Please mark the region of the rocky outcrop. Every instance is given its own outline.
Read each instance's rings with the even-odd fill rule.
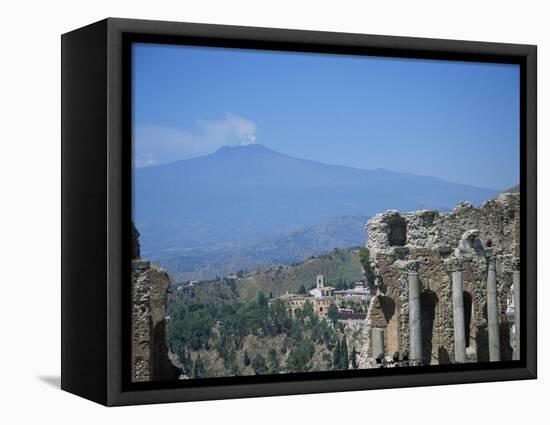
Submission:
[[[131,257],[132,259],[136,259],[140,258],[140,247],[139,238],[140,234],[135,226],[133,222],[132,223],[131,245]]]
[[[372,356],[372,328],[383,328],[385,353],[390,356],[396,351],[403,353],[410,348],[408,274],[413,269],[419,273],[421,288],[420,298],[423,360],[428,364],[438,364],[454,362],[454,347],[452,292],[452,273],[457,267],[455,259],[459,259],[463,277],[467,361],[488,361],[487,324],[487,273],[489,260],[496,261],[500,334],[501,360],[511,359],[512,349],[506,308],[512,282],[512,272],[518,268],[519,242],[520,199],[518,193],[504,193],[497,198],[489,201],[476,208],[469,203],[460,203],[450,214],[426,210],[409,213],[390,211],[375,216],[367,223],[368,241],[367,246],[370,250],[377,294],[371,301],[368,316],[366,357],[362,360],[365,365]]]
[[[139,259],[139,245],[138,240],[139,234],[134,226],[133,236],[132,261],[132,269],[131,273],[132,285],[132,376],[133,382],[171,380],[178,379],[180,375],[179,369],[173,365],[169,358],[168,348],[166,342],[166,307],[167,293],[170,283],[170,278],[165,270],[152,264],[148,261]]]

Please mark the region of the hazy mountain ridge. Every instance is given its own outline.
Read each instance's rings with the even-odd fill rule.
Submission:
[[[335,249],[317,256],[313,256],[298,264],[263,267],[241,272],[235,275],[197,283],[178,292],[177,287],[183,285],[179,283],[173,284],[174,301],[183,302],[204,303],[204,304],[236,301],[247,302],[256,299],[259,292],[270,293],[274,296],[282,295],[288,291],[295,292],[303,285],[306,289],[314,286],[317,273],[325,275],[327,284],[336,284],[340,282],[352,283],[365,278],[359,258],[359,248],[348,248],[346,249]]]
[[[497,195],[499,191],[448,182],[434,177],[413,175],[380,169],[368,170],[325,164],[311,160],[295,158],[256,144],[236,147],[224,147],[211,155],[135,170],[134,218],[141,235],[142,248],[147,257],[159,262],[180,279],[203,279],[261,265],[295,262],[337,246],[351,246],[363,243],[366,238],[363,227],[369,216],[390,209],[405,211],[424,209],[450,210],[460,201],[467,200],[476,205]],[[350,220],[325,229],[322,224],[341,216],[362,217],[360,225]]]
[[[240,270],[283,264],[291,264],[300,262],[312,256],[321,254],[335,248],[343,248],[362,245],[365,240],[365,232],[364,227],[369,217],[363,216],[345,216],[335,218],[319,224],[308,226],[261,241],[219,244],[208,247],[195,248],[153,256],[151,258],[168,270],[177,281],[198,280],[207,280],[219,276],[225,276]]]

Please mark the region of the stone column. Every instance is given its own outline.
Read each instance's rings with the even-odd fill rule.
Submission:
[[[455,257],[452,263],[452,289],[453,311],[454,334],[455,356],[455,363],[466,363],[466,357],[465,324],[465,319],[463,293],[463,258]]]
[[[420,285],[419,275],[417,271],[408,271],[408,285],[409,297],[408,301],[409,315],[410,347],[410,355],[413,365],[419,364],[422,360],[422,349],[421,326],[421,313],[420,294],[421,290]]]
[[[519,262],[519,258],[514,261],[513,279],[514,293],[514,326],[515,330],[514,337],[515,343],[513,357],[514,360],[520,360],[520,279]]]
[[[488,328],[489,350],[489,361],[500,361],[500,339],[498,313],[498,299],[496,279],[496,259],[494,256],[489,258],[489,262],[487,280],[487,306]]]
[[[373,358],[376,359],[380,354],[384,354],[384,330],[381,328],[373,328],[372,331],[372,340]]]

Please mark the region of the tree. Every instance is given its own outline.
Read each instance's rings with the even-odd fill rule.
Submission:
[[[194,362],[193,369],[193,378],[197,378],[204,377],[205,372],[205,368],[204,363],[199,354],[197,356]]]
[[[335,370],[345,370],[349,368],[349,359],[347,342],[345,335],[341,341],[337,341],[336,344],[333,356],[333,365]]]
[[[341,352],[342,356],[341,361],[341,369],[345,369],[344,370],[349,368],[349,358],[347,342],[345,335],[342,342]]]
[[[323,318],[319,323],[319,325],[321,329],[322,337],[322,341],[325,345],[327,349],[332,350],[333,344],[334,331],[329,325],[326,319]]]
[[[335,347],[333,355],[333,366],[335,370],[336,370],[340,369],[341,359],[341,350],[340,343],[341,342],[337,341]]]
[[[299,308],[296,308],[294,311],[294,318],[295,320],[300,322],[303,323],[304,315],[303,309]]]
[[[352,349],[351,356],[351,360],[353,370],[358,368],[357,359],[357,352],[355,346],[355,344]]]
[[[270,350],[268,354],[269,368],[269,373],[274,374],[276,374],[280,372],[280,364],[279,359],[277,355],[277,351],[276,350],[272,348]]]
[[[182,343],[178,343],[179,348],[176,350],[178,357],[179,360],[185,372],[186,373],[190,375],[192,374],[193,364],[192,359],[191,361],[190,353]]]
[[[287,367],[290,372],[304,372],[309,370],[308,362],[310,361],[313,356],[315,349],[314,344],[309,340],[299,342],[291,351],[290,351],[287,364]]]
[[[306,290],[305,286],[302,284],[299,288],[297,293],[300,294],[305,294],[307,293]]]
[[[251,364],[254,371],[257,375],[261,375],[266,373],[268,371],[265,359],[261,354],[257,353],[254,357]]]
[[[331,320],[333,324],[334,326],[337,322],[338,320],[338,309],[336,305],[335,304],[331,304],[328,310],[327,315],[330,321]]]
[[[272,303],[269,309],[269,328],[271,335],[278,335],[282,333],[286,332],[290,329],[292,322],[290,318],[286,306],[281,300],[277,300]]]
[[[179,343],[178,357],[181,363],[184,363],[186,358],[186,352],[185,347],[183,344]]]
[[[329,352],[324,352],[322,356],[323,360],[325,363],[325,369],[328,370],[332,369],[333,367],[333,359]]]
[[[246,367],[250,366],[251,362],[249,355],[247,351],[244,352],[243,363],[245,367]]]
[[[312,304],[309,300],[304,303],[303,308],[303,316],[307,321],[311,323],[315,317],[315,314],[314,309]]]
[[[370,266],[370,252],[368,248],[366,247],[362,247],[359,251],[359,259],[365,271],[367,271]]]
[[[261,290],[258,295],[258,302],[261,307],[262,305],[262,307],[267,305],[267,299],[265,295]]]

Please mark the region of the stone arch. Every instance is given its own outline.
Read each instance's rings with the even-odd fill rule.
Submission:
[[[476,328],[476,333],[475,337],[477,358],[477,362],[489,362],[488,330],[487,332],[487,306],[486,302],[482,302],[480,309],[480,314],[483,320],[480,321],[481,324]]]
[[[404,246],[406,243],[407,228],[407,224],[404,218],[400,216],[395,216],[388,224],[389,228],[389,232],[388,237],[390,246]]]
[[[513,359],[513,350],[512,343],[511,330],[510,326],[507,321],[499,323],[499,330],[501,353],[501,361],[508,361]]]
[[[380,300],[383,313],[386,320],[385,339],[386,353],[393,353],[396,351],[400,351],[399,326],[400,328],[399,311],[393,298],[384,295]]]
[[[165,380],[178,379],[180,373],[179,369],[168,360],[169,358],[168,347],[166,343],[166,325],[165,321],[159,321],[152,327],[151,332],[151,380]]]
[[[467,291],[463,291],[464,314],[465,332],[465,336],[466,348],[472,347],[473,343],[473,335],[475,335],[475,330],[473,333],[472,331],[475,324],[474,316],[473,299],[472,295]]]
[[[437,360],[438,358],[438,364],[450,364],[451,362],[450,356],[447,349],[445,347],[441,346],[438,349]]]
[[[499,273],[497,268],[498,309],[499,325],[499,330],[501,353],[501,360],[505,361],[513,359],[513,337],[512,322],[510,322],[507,313],[508,305],[508,301],[513,298],[513,289],[514,289],[512,273],[506,270],[502,271]]]
[[[421,313],[421,323],[422,345],[422,356],[427,365],[431,364],[433,358],[438,356],[433,353],[433,347],[434,331],[436,312],[436,307],[439,301],[438,296],[431,290],[427,290],[420,293]]]
[[[394,299],[390,296],[378,295],[373,301],[370,311],[371,328],[380,328],[384,330],[384,346],[386,355],[400,350],[399,337],[399,309]]]
[[[395,314],[396,308],[396,304],[392,297],[386,296],[379,296],[380,307],[386,321],[386,324],[390,322]]]

